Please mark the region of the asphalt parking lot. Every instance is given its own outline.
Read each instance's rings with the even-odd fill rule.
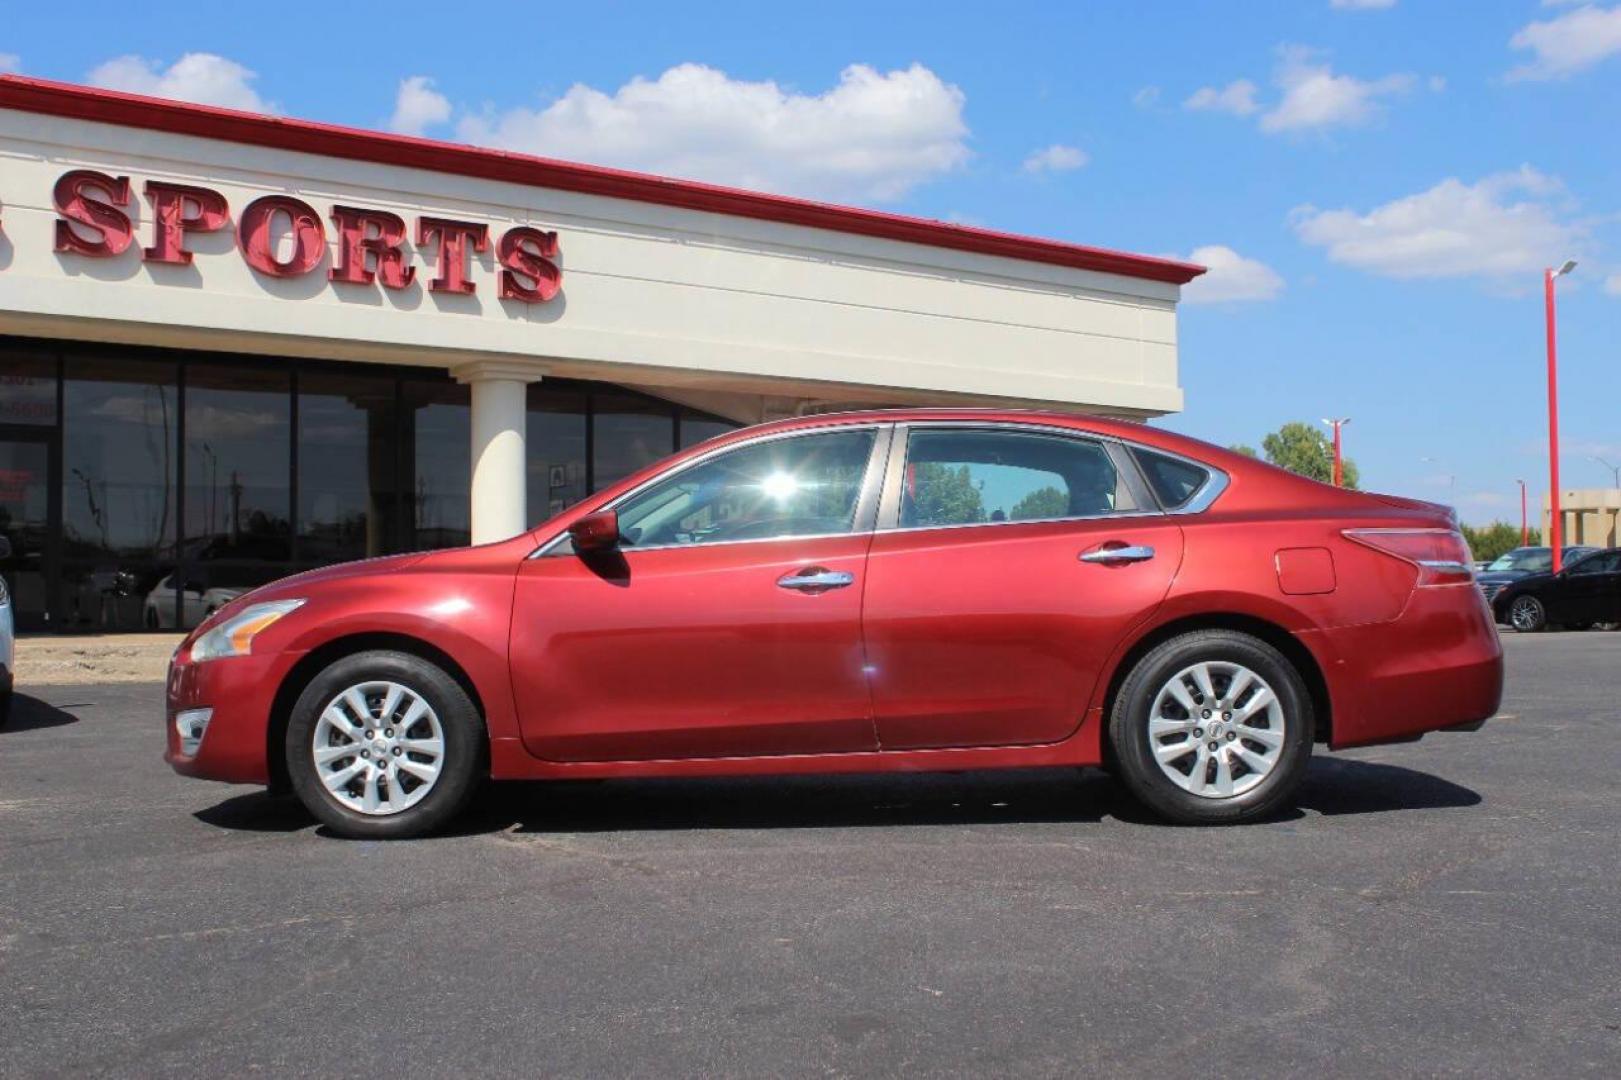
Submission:
[[[822,1074],[1615,1075],[1621,1049],[1621,632],[1508,637],[1509,684],[1502,716],[1480,732],[1318,758],[1297,811],[1252,827],[1200,830],[1152,824],[1103,774],[1065,772],[494,787],[457,835],[405,843],[346,842],[324,835],[294,803],[249,790],[180,779],[160,762],[159,686],[55,687],[24,701],[0,740],[0,1074],[354,1074],[795,1075]]]

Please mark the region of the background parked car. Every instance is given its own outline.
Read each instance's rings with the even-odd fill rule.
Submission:
[[[1567,564],[1558,574],[1547,572],[1525,576],[1502,587],[1493,598],[1493,612],[1498,622],[1507,622],[1520,632],[1535,632],[1555,624],[1574,629],[1586,629],[1595,625],[1621,622],[1621,549],[1596,550]]]
[[[1492,602],[1503,587],[1530,575],[1550,572],[1552,567],[1552,548],[1548,546],[1527,546],[1517,548],[1492,561],[1483,572],[1477,573],[1476,579],[1487,601]],[[1590,546],[1572,545],[1563,548],[1563,564],[1568,565],[1583,556],[1600,549]]]

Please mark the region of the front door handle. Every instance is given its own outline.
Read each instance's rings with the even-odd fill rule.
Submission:
[[[1079,559],[1084,562],[1093,563],[1138,562],[1152,559],[1155,555],[1155,550],[1152,546],[1138,545],[1095,549],[1080,554]]]
[[[844,571],[829,571],[824,568],[814,566],[787,574],[777,580],[778,586],[787,589],[808,592],[820,592],[847,587],[855,581],[854,574]]]

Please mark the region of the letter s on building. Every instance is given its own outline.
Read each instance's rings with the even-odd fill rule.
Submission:
[[[55,250],[95,257],[116,257],[127,249],[132,241],[133,232],[130,217],[116,207],[129,205],[131,198],[130,179],[126,176],[117,178],[92,170],[73,170],[62,175],[53,188],[53,202],[61,218],[55,225]],[[94,197],[97,192],[105,196],[110,202]]]
[[[500,272],[499,293],[501,298],[532,303],[550,301],[561,289],[562,273],[555,261],[559,253],[558,235],[555,231],[547,232],[520,225],[508,230],[499,241],[498,258],[504,269]]]

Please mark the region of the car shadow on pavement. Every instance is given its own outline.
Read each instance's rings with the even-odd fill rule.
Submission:
[[[70,705],[65,708],[55,706],[24,693],[14,692],[10,708],[9,718],[0,726],[0,738],[9,733],[61,726],[77,722],[79,718],[67,710],[84,706]]]
[[[693,780],[647,780],[512,782],[487,785],[459,819],[439,836],[476,835],[510,831],[547,834],[704,829],[808,829],[1028,823],[1088,823],[1110,819],[1132,825],[1165,827],[1102,771],[1060,768],[951,774],[758,777]],[[1316,759],[1293,806],[1252,824],[1257,826],[1301,819],[1310,811],[1329,816],[1465,807],[1482,802],[1477,792],[1430,774],[1398,766],[1349,760]],[[195,814],[199,821],[224,829],[263,832],[292,832],[315,824],[294,798],[255,793],[234,796]]]

